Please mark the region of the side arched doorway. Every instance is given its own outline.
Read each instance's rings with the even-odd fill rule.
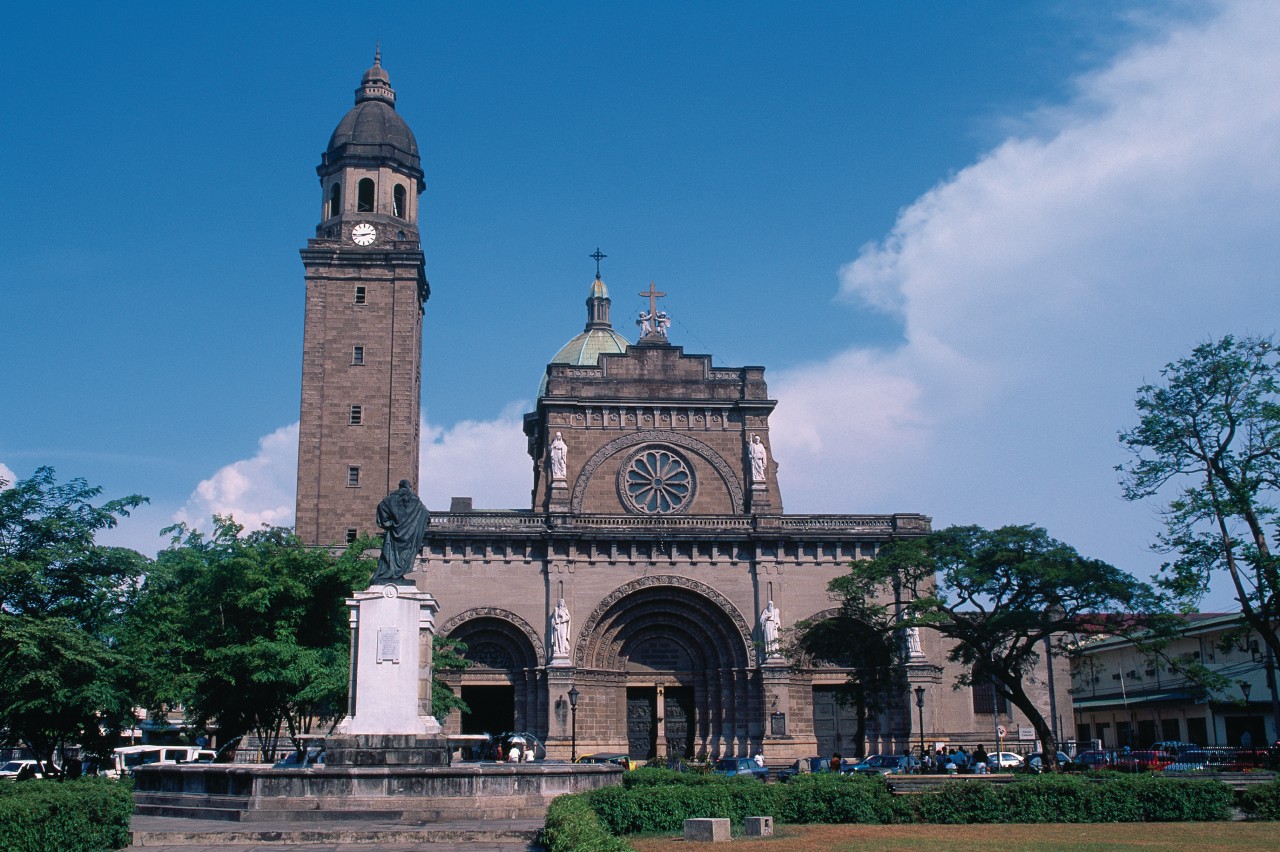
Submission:
[[[465,671],[442,673],[442,678],[470,707],[469,711],[462,713],[457,728],[461,733],[498,733],[508,731],[527,731],[541,738],[546,737],[540,664],[542,657],[541,643],[529,625],[513,613],[492,608],[461,613],[446,624],[442,634],[467,646],[459,653],[471,664]]]
[[[709,587],[687,578],[654,576],[635,581],[611,593],[586,620],[576,654],[576,679],[591,701],[579,710],[579,730],[593,732],[594,747],[624,751],[638,759],[745,754],[761,734],[759,688],[753,677],[750,627],[731,603]]]

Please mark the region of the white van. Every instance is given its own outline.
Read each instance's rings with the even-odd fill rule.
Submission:
[[[141,745],[117,748],[114,752],[112,769],[106,773],[112,777],[119,777],[123,775],[132,775],[134,769],[139,766],[157,764],[174,765],[192,763],[212,763],[216,756],[215,751],[191,746],[168,746]]]

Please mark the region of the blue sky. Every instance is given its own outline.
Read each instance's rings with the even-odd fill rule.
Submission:
[[[424,493],[433,508],[462,493],[489,507],[524,506],[530,485],[517,416],[531,404],[546,359],[580,328],[597,244],[617,318],[633,316],[650,279],[669,294],[673,341],[727,365],[764,364],[778,406],[772,437],[788,511],[924,511],[941,524],[1039,522],[1086,553],[1143,573],[1155,566],[1153,508],[1123,504],[1111,468],[1122,459],[1114,434],[1131,422],[1133,389],[1206,335],[1274,331],[1280,178],[1277,13],[1269,3],[496,3],[27,5],[9,14],[0,43],[10,106],[0,137],[18,210],[0,240],[4,352],[0,464],[21,477],[40,465],[154,502],[114,534],[117,541],[153,551],[162,525],[226,510],[247,521],[291,521],[303,298],[300,249],[321,208],[314,168],[379,39],[401,113],[417,133],[427,179],[421,217],[431,287],[424,334]]]

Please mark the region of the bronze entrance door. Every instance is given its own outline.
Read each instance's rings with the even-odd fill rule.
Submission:
[[[854,738],[857,727],[857,714],[854,704],[842,705],[837,699],[838,687],[814,686],[813,691],[813,720],[819,755],[829,756],[838,751],[845,757],[855,755],[857,745]]]
[[[692,758],[692,753],[694,712],[693,707],[693,689],[688,687],[667,687],[664,691],[664,732],[666,740],[666,758]]]
[[[628,753],[631,758],[638,760],[650,760],[656,755],[656,688],[627,688],[627,719]]]

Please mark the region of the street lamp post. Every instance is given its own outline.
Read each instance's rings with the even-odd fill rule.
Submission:
[[[1249,703],[1252,685],[1249,681],[1240,680],[1238,683],[1244,698],[1246,715],[1245,722],[1246,726],[1244,734],[1242,734],[1242,746],[1244,736],[1250,737],[1249,748],[1256,748],[1256,744],[1252,742],[1252,735],[1249,731],[1250,713]]]
[[[923,714],[925,691],[924,686],[916,686],[915,691],[916,703],[918,710],[919,717],[921,761],[921,769],[923,769],[925,757],[925,742],[924,735]]]
[[[576,762],[576,708],[580,694],[574,685],[568,692],[568,698],[571,710],[571,762]]]

